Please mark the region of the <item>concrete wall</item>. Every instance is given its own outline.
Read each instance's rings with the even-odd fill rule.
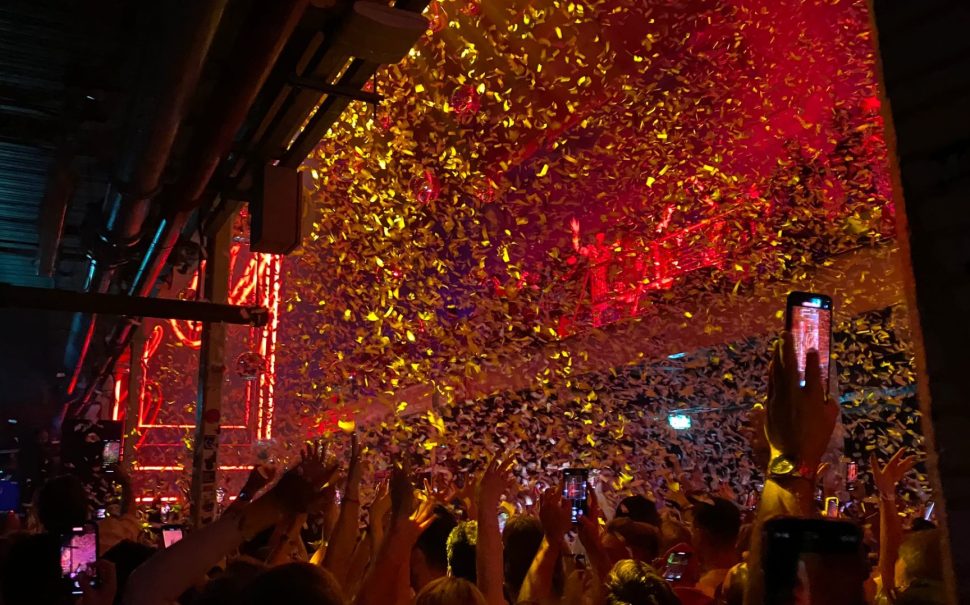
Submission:
[[[887,124],[895,133],[897,160],[897,210],[903,259],[910,261],[904,270],[918,351],[920,378],[920,402],[924,415],[926,436],[935,447],[935,455],[930,455],[931,474],[945,507],[941,521],[946,527],[952,566],[948,575],[952,602],[970,603],[970,392],[970,177],[970,3],[966,0],[873,0],[885,91],[888,97]]]

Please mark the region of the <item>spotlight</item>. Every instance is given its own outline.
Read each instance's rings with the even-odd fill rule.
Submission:
[[[691,428],[691,416],[684,414],[670,414],[668,417],[668,422],[671,427],[676,430],[686,430]]]

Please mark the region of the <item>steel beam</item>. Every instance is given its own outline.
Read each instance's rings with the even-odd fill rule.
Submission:
[[[103,314],[136,317],[144,317],[263,326],[268,321],[268,311],[265,307],[251,306],[236,306],[227,304],[92,293],[86,293],[40,288],[16,286],[0,282],[0,308],[19,308],[41,310]]]
[[[221,408],[225,369],[226,325],[217,323],[209,323],[202,325],[195,435],[193,449],[193,466],[190,496],[191,522],[195,528],[214,521],[217,511],[216,490],[218,450],[221,427]],[[214,301],[225,301],[228,297],[232,225],[229,221],[209,241],[203,290],[207,298]]]

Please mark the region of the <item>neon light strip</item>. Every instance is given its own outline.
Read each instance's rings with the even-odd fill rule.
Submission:
[[[275,404],[276,347],[278,330],[282,272],[282,256],[276,255],[271,258],[273,263],[272,280],[272,286],[270,290],[270,303],[268,307],[270,315],[270,325],[267,331],[269,339],[269,349],[267,374],[269,383],[265,401],[267,420],[263,439],[270,439],[272,435],[272,425],[274,417]]]
[[[139,423],[138,428],[177,428],[181,429],[190,428],[195,428],[196,424],[145,424]],[[221,425],[221,429],[245,429],[250,428],[244,424],[240,424],[238,425]]]
[[[150,465],[146,466],[137,466],[132,469],[133,472],[151,471],[152,472],[181,472],[185,470],[184,465],[172,465],[168,466],[162,465]],[[253,468],[252,465],[241,466],[235,465],[226,465],[224,466],[219,466],[217,470],[224,471],[249,471]]]

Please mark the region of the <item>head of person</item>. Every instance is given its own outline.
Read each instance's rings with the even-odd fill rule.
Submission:
[[[0,591],[4,605],[66,605],[73,602],[71,595],[71,587],[68,581],[62,578],[60,563],[60,541],[56,536],[49,534],[19,534],[10,537],[10,547],[4,558],[0,575]]]
[[[721,599],[725,605],[743,605],[745,592],[748,581],[748,575],[747,564],[742,562],[731,568],[723,580],[721,587]]]
[[[502,535],[505,578],[508,594],[517,595],[526,576],[533,560],[541,545],[544,534],[541,523],[537,517],[529,515],[515,515],[507,521]]]
[[[264,605],[268,603],[285,603],[289,605],[344,605],[345,601],[340,587],[333,575],[319,566],[306,563],[289,563],[268,570],[258,575],[246,586],[244,603],[251,605]]]
[[[612,520],[607,526],[604,538],[604,548],[610,553],[619,554],[621,545],[629,555],[620,557],[625,558],[629,557],[639,561],[652,562],[660,553],[660,531],[659,527],[649,523],[635,521],[628,517],[619,517]]]
[[[462,578],[452,577],[441,577],[424,586],[415,598],[415,605],[486,605],[486,600],[475,584]]]
[[[628,518],[633,521],[641,523],[646,523],[659,528],[661,525],[661,518],[656,506],[655,502],[641,495],[635,495],[624,498],[617,505],[614,518]]]
[[[447,551],[448,575],[459,578],[463,578],[473,583],[477,583],[476,562],[477,532],[477,521],[463,521],[452,530],[447,541]]]
[[[612,569],[605,583],[606,605],[680,605],[680,601],[666,581],[649,565],[644,562],[627,559],[616,563]]]
[[[895,569],[896,583],[903,589],[918,581],[942,581],[942,548],[940,530],[928,530],[912,532],[907,535],[900,546]]]
[[[447,575],[448,567],[448,539],[457,522],[452,514],[442,506],[435,508],[435,518],[431,523],[421,534],[411,552],[410,559],[410,580],[412,589],[418,592],[427,584],[433,580]]]
[[[253,578],[269,569],[263,562],[244,556],[232,560],[228,563],[224,572],[207,582],[195,599],[191,601],[193,605],[236,605],[245,601],[249,583]]]
[[[694,501],[692,509],[692,543],[703,565],[708,568],[715,567],[732,567],[737,561],[737,544],[742,522],[740,509],[732,502],[723,498],[713,497],[708,499]]]
[[[89,520],[89,502],[87,493],[83,484],[80,479],[72,475],[63,475],[53,478],[46,482],[40,490],[37,497],[37,513],[39,521],[47,532],[54,534],[61,534],[69,532],[71,528],[82,525]]]

